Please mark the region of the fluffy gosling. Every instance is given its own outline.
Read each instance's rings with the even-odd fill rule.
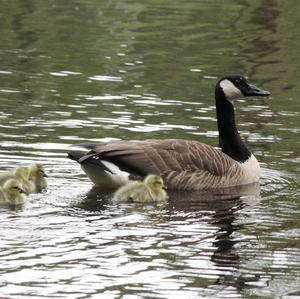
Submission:
[[[45,170],[43,165],[38,163],[35,163],[29,166],[29,179],[33,184],[33,193],[40,193],[45,190],[47,189],[47,183],[46,179],[47,175],[46,176]]]
[[[30,172],[28,167],[18,167],[13,171],[14,177],[20,181],[22,183],[24,191],[28,194],[33,192],[34,188],[34,184],[30,179]]]
[[[6,181],[2,187],[0,187],[0,203],[4,203],[12,205],[20,205],[24,203],[26,199],[26,193],[23,188],[22,184],[19,180],[11,178]]]
[[[10,179],[17,179],[22,184],[23,188],[26,193],[31,193],[33,189],[34,186],[32,182],[30,181],[29,176],[29,169],[26,167],[18,167],[10,171],[4,173],[0,175],[0,185],[4,185],[5,182]]]
[[[121,202],[134,202],[151,203],[155,202],[164,201],[167,199],[167,194],[165,190],[164,191],[165,187],[163,183],[163,179],[159,176],[155,175],[148,175],[143,182],[135,181],[130,182],[127,184],[121,187],[116,191],[114,195],[114,199]]]

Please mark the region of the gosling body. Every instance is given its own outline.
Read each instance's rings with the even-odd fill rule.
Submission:
[[[32,193],[40,193],[47,189],[47,183],[46,179],[47,175],[46,175],[44,166],[43,165],[38,163],[34,163],[29,166],[29,179],[32,183]]]
[[[167,198],[167,194],[164,188],[165,188],[161,177],[156,175],[149,175],[142,181],[132,181],[121,187],[116,191],[114,195],[114,199],[121,202],[136,202],[149,203],[165,201]]]
[[[16,205],[20,205],[24,203],[27,197],[26,192],[23,188],[22,182],[16,179],[12,178],[7,180],[0,189],[0,203],[3,204]]]
[[[15,179],[19,181],[22,185],[22,187],[26,193],[30,193],[33,192],[34,186],[33,182],[29,179],[30,173],[28,167],[18,167],[10,171],[4,172],[4,173],[0,175],[0,185],[4,186],[4,183],[10,179]]]

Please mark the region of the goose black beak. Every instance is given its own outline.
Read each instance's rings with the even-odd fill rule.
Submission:
[[[168,189],[167,186],[163,185],[162,188],[163,190],[167,190]]]
[[[245,97],[249,96],[247,97],[256,96],[262,97],[266,96],[270,96],[271,94],[271,93],[260,88],[252,84],[247,84],[247,86],[243,86],[242,91]]]

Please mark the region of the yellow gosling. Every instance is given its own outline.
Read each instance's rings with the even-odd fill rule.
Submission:
[[[121,187],[116,191],[114,195],[114,199],[121,202],[135,202],[150,203],[164,201],[167,199],[167,195],[163,181],[162,177],[155,175],[148,175],[143,182],[136,181],[132,181],[125,185]]]
[[[0,203],[4,204],[2,203],[13,205],[20,205],[24,203],[27,197],[22,185],[21,181],[17,179],[8,179],[0,189]]]
[[[0,185],[2,186],[8,179],[13,178],[14,174],[13,175],[13,171],[4,171],[6,172],[2,172],[0,175]]]
[[[47,175],[46,175],[44,166],[43,165],[38,163],[35,163],[29,166],[29,170],[30,174],[29,175],[29,179],[33,184],[34,185],[32,193],[40,193],[45,190],[47,189],[47,183],[46,179]]]
[[[34,190],[34,184],[30,179],[30,172],[28,167],[17,167],[13,172],[13,176],[21,182],[23,186],[24,191],[27,193],[32,193]]]
[[[29,180],[29,169],[26,167],[18,167],[10,171],[5,172],[0,175],[0,185],[2,185],[3,186],[6,181],[10,179],[14,179],[14,178],[21,182],[22,185],[25,192],[29,193],[32,192],[34,184]]]

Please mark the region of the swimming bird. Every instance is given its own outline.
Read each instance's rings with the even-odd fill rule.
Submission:
[[[47,188],[47,183],[46,179],[47,175],[45,171],[45,169],[43,165],[38,163],[34,163],[29,166],[29,180],[32,182],[33,186],[32,190],[30,191],[33,193],[40,193]]]
[[[164,188],[163,179],[159,176],[150,174],[142,181],[132,181],[122,186],[118,189],[114,195],[114,199],[123,202],[141,202],[145,203],[158,202],[163,201],[167,199],[167,194]]]
[[[29,167],[22,166],[20,167],[14,168],[13,170],[4,172],[0,176],[0,185],[2,185],[9,179],[16,179],[21,182],[22,186],[22,188],[26,191],[24,192],[31,193],[33,190],[34,186],[33,182],[29,179],[30,172],[28,168]]]
[[[217,82],[215,89],[215,99],[220,148],[216,148],[210,145],[191,140],[176,139],[135,141],[117,140],[107,142],[85,143],[74,145],[68,153],[68,157],[78,162],[95,185],[109,188],[115,188],[128,182],[130,178],[138,176],[142,178],[151,173],[161,175],[168,189],[179,190],[194,190],[211,189],[243,185],[258,182],[260,177],[260,167],[257,160],[242,140],[236,127],[234,109],[234,101],[241,97],[253,97],[270,96],[269,92],[261,89],[249,83],[245,77],[240,75],[230,75],[224,77]]]
[[[0,189],[0,203],[4,203],[12,205],[19,205],[24,203],[26,199],[27,195],[23,188],[22,183],[17,179],[8,179]]]

